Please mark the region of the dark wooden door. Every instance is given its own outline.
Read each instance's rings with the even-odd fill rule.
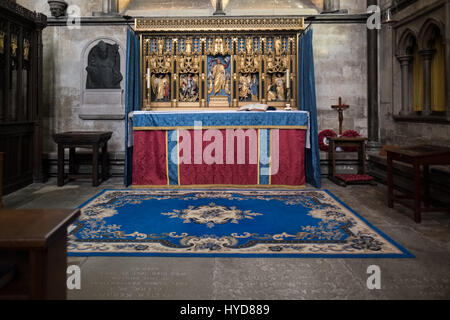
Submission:
[[[4,163],[3,190],[5,194],[15,191],[41,178],[41,169],[40,114],[42,95],[42,43],[41,32],[46,22],[46,16],[34,13],[19,6],[12,1],[0,1],[0,152],[4,152]]]

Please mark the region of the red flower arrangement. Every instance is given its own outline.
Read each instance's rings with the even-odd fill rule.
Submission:
[[[359,138],[360,136],[361,135],[357,132],[353,130],[347,130],[349,131],[345,131],[342,136],[344,137],[351,138]],[[354,152],[358,151],[358,148],[352,147],[347,147],[342,149],[346,152]]]
[[[337,135],[334,131],[330,130],[325,130],[319,133],[319,148],[320,150],[325,152],[329,151],[329,145],[328,138],[333,137],[337,137]]]

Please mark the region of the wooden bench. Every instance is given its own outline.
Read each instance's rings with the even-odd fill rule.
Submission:
[[[0,300],[22,300],[29,299],[34,300],[59,299],[66,299],[67,293],[67,229],[75,220],[80,215],[80,211],[64,210],[5,210],[0,211],[0,265],[8,266],[5,270],[6,282],[0,290]],[[12,269],[14,273],[14,278],[8,277]]]
[[[0,210],[3,206],[2,196],[3,194],[3,162],[4,154],[0,152]]]
[[[69,147],[69,172],[68,179],[87,178],[92,178],[92,183],[95,188],[100,184],[99,163],[101,158],[101,177],[103,182],[109,178],[108,143],[113,133],[111,132],[65,132],[67,133],[56,134],[53,136],[54,140],[58,145],[58,186],[63,186],[66,176],[64,171],[65,149]],[[92,148],[92,175],[83,175],[78,173],[76,159],[76,148]]]

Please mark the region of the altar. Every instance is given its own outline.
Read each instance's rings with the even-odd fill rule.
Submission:
[[[135,20],[135,33],[128,31],[126,112],[129,116],[127,120],[125,184],[139,188],[155,187],[182,188],[199,187],[274,188],[302,188],[308,183],[320,188],[320,165],[317,140],[317,124],[311,31],[305,32],[304,19],[300,17],[223,17],[215,16],[190,19],[176,17],[160,18],[139,18]],[[274,111],[258,112],[238,111],[249,105],[263,105]]]
[[[134,142],[132,179],[134,187],[211,187],[300,188],[305,187],[305,149],[310,147],[309,126],[309,113],[300,111],[249,112],[223,111],[190,112],[186,111],[177,113],[169,112],[134,112],[132,116]]]

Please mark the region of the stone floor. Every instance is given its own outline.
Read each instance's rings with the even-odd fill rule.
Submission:
[[[69,264],[80,265],[82,273],[82,289],[68,292],[69,299],[142,299],[199,300],[222,299],[228,300],[247,299],[293,300],[312,299],[450,299],[450,214],[444,213],[427,214],[420,225],[413,223],[411,211],[399,206],[392,210],[386,207],[386,186],[354,186],[346,189],[338,187],[324,179],[324,188],[329,190],[394,240],[415,255],[415,259],[295,259],[177,258],[69,258]],[[88,181],[75,182],[58,189],[54,180],[44,184],[34,184],[4,198],[5,205],[10,208],[63,208],[74,209],[104,189],[121,189],[121,179],[111,179],[108,183],[96,188],[91,187]],[[367,285],[367,268],[374,264],[381,268],[382,290],[368,290]]]

